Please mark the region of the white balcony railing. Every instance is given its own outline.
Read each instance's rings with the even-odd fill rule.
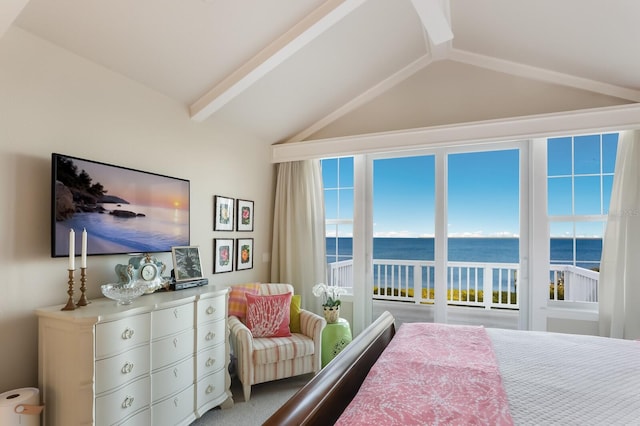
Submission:
[[[594,271],[570,265],[551,265],[550,270],[550,300],[573,302],[598,302],[598,292],[599,272]]]
[[[476,306],[490,309],[497,308],[518,309],[520,300],[518,282],[519,265],[510,263],[448,262],[447,271],[447,297],[449,305]],[[373,299],[408,302],[419,304],[434,304],[435,283],[434,278],[435,261],[397,260],[385,260],[373,259],[374,290]],[[550,300],[596,302],[599,273],[582,268],[569,265],[550,265]],[[352,259],[328,264],[328,274],[329,284],[349,289],[353,287],[352,280]]]

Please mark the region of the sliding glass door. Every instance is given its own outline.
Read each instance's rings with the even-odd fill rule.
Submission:
[[[372,243],[373,318],[381,311],[392,309],[395,316],[403,321],[434,321],[493,325],[500,320],[501,326],[516,328],[518,323],[521,240],[521,150],[514,143],[507,148],[470,152],[442,149],[416,156],[372,159],[372,204],[373,216]],[[500,315],[492,315],[490,311],[501,309]]]

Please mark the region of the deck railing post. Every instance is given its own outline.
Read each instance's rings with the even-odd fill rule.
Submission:
[[[483,273],[483,305],[486,310],[491,309],[493,302],[493,279],[492,268],[485,265]]]
[[[415,304],[420,304],[422,300],[422,268],[420,264],[413,264],[413,276],[414,280],[413,284],[414,292],[414,300]]]

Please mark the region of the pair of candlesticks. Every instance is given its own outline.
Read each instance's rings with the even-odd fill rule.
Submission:
[[[77,303],[74,303],[73,299],[74,289],[74,275],[75,269],[69,269],[68,272],[69,276],[68,283],[68,289],[67,293],[69,296],[68,300],[66,304],[61,310],[65,311],[69,310],[73,310],[77,307],[85,306],[90,303],[86,297],[85,293],[86,289],[86,267],[80,267],[81,275],[81,284],[80,288],[81,292],[81,296]]]

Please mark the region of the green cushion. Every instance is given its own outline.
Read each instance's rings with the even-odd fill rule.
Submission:
[[[290,322],[289,327],[291,333],[301,333],[300,319],[301,303],[301,295],[293,295],[291,299],[290,310]]]

